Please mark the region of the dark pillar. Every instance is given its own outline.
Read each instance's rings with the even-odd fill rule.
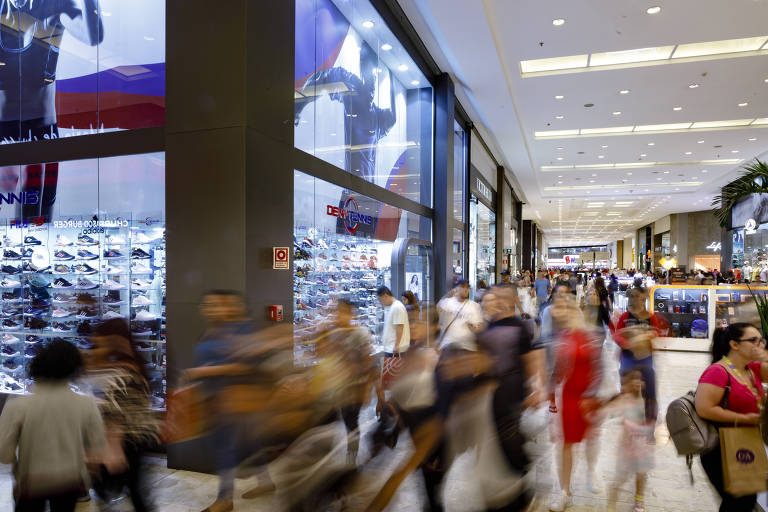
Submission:
[[[496,261],[496,283],[501,282],[501,272],[508,267],[502,265],[505,247],[504,244],[504,219],[511,214],[505,210],[504,198],[506,193],[506,186],[504,174],[505,171],[503,166],[497,166],[496,187],[496,253],[495,257]]]
[[[453,227],[453,189],[454,154],[453,149],[454,139],[453,135],[455,100],[454,85],[447,74],[443,74],[438,78],[435,90],[435,151],[434,166],[435,176],[434,199],[435,217],[434,221],[435,273],[435,289],[436,297],[442,297],[450,288],[453,275],[451,263],[452,257]],[[465,239],[465,247],[469,247],[468,240]]]
[[[522,261],[522,270],[536,271],[533,265],[534,255],[535,236],[533,231],[534,227],[531,220],[523,220],[522,225],[523,225],[522,232],[522,249],[521,253]]]

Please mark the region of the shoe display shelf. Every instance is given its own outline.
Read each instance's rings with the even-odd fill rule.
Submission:
[[[75,344],[83,350],[91,347],[89,336],[96,325],[105,320],[121,317],[128,322],[138,350],[144,356],[149,375],[154,408],[163,408],[165,404],[165,231],[162,223],[145,219],[138,221],[125,215],[112,218],[78,218],[56,219],[40,226],[30,225],[0,227],[0,366],[0,393],[26,393],[31,383],[27,369],[28,363],[40,349],[53,339],[62,339]]]
[[[379,253],[382,245],[390,243],[327,232],[317,234],[314,229],[298,228],[294,234],[293,260],[294,282],[294,314],[295,356],[297,364],[308,365],[314,362],[314,348],[311,342],[319,326],[332,320],[333,301],[338,298],[349,300],[357,309],[358,315],[357,322],[369,329],[374,339],[378,342],[384,313],[376,295],[377,288],[390,283],[390,268],[379,264]]]

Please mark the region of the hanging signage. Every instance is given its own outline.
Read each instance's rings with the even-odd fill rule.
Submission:
[[[289,247],[273,247],[273,269],[280,269],[285,270],[289,269]]]

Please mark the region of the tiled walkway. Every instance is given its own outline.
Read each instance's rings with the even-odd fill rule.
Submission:
[[[698,461],[694,465],[695,484],[691,486],[684,460],[678,457],[668,440],[665,427],[660,424],[657,429],[656,466],[650,475],[646,499],[648,511],[688,511],[705,512],[717,510],[716,501]],[[154,459],[149,467],[152,499],[159,512],[199,512],[214,500],[217,480],[214,476],[165,469],[161,459]],[[656,358],[659,385],[661,410],[665,411],[669,402],[694,387],[701,372],[708,362],[706,354],[676,353],[657,353]],[[472,459],[470,453],[457,460],[446,479],[445,499],[448,511],[467,512],[477,510],[479,489],[472,479]],[[538,460],[534,475],[539,498],[533,510],[545,511],[554,476],[552,447],[545,432],[531,447]],[[577,458],[573,481],[574,504],[568,511],[601,511],[605,504],[605,491],[595,496],[585,489],[586,466],[581,452]],[[612,483],[617,452],[617,421],[608,419],[602,426],[600,456],[598,473],[606,487]],[[421,511],[424,498],[421,476],[415,474],[406,481],[388,510]],[[361,495],[369,495],[387,475],[387,471],[406,455],[409,445],[408,438],[402,438],[394,457],[367,471],[368,492]],[[8,468],[0,465],[0,510],[12,510],[11,479]],[[259,500],[236,501],[236,510],[274,511],[277,507],[270,496]],[[633,482],[627,482],[621,487],[619,511],[629,511],[634,494]],[[101,510],[95,502],[78,505],[78,512]],[[124,511],[132,510],[126,499],[112,506],[111,510]],[[237,488],[238,494],[249,488],[253,481],[238,480]],[[366,457],[365,451],[361,447],[361,458]]]

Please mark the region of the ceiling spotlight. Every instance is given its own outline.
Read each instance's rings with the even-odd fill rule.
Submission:
[[[409,69],[407,65],[403,64],[402,63],[399,67],[398,65],[398,70],[403,71],[407,71]]]
[[[687,151],[686,153],[685,151],[685,155],[691,155],[692,153],[691,151]]]
[[[564,99],[564,95],[557,95],[556,94],[555,99],[560,100]]]
[[[731,150],[731,153],[739,153],[739,150]]]
[[[640,154],[640,157],[645,157],[648,155],[646,154],[642,153],[644,154]]]
[[[646,145],[651,146],[655,146],[655,142],[650,142]]]
[[[564,116],[562,115],[558,115],[554,117],[559,120],[564,118]]]
[[[668,174],[671,172],[669,171],[664,171],[664,174]]]
[[[557,147],[556,150],[562,150],[565,148],[561,147]]]
[[[692,83],[688,85],[688,88],[693,89],[700,87],[698,86],[700,85],[696,83]]]
[[[630,172],[625,173],[629,176],[630,176],[634,173]]]
[[[604,149],[608,148],[608,145],[602,145],[601,147]]]
[[[619,93],[623,95],[625,94],[629,94],[630,90],[624,89],[625,90],[620,90]]]
[[[748,102],[743,102],[738,104],[739,107],[743,107],[748,106]]]
[[[597,159],[598,158],[599,159],[603,159],[605,158],[604,155],[598,155]]]
[[[682,107],[678,106],[673,107],[673,110],[676,111],[681,111],[682,109]]]
[[[563,183],[563,181],[559,181],[556,183],[561,184]]]
[[[758,139],[754,138],[749,138],[748,141],[755,141]]]
[[[411,80],[411,85],[412,85],[416,86],[420,84],[421,83],[417,80],[413,80],[412,82]]]
[[[560,26],[564,25],[565,21],[565,19],[560,18],[552,20],[552,24],[555,26]]]
[[[662,11],[660,6],[651,6],[653,7],[649,7],[646,11],[647,14],[656,14]]]
[[[705,142],[704,140],[700,140],[696,142],[699,144],[701,144]]]
[[[369,20],[365,21],[362,24],[363,27],[369,29],[374,27],[374,22]]]
[[[559,161],[562,161],[563,159],[563,157],[557,157],[558,162]]]
[[[381,49],[385,51],[389,51],[393,49],[392,45],[386,43],[381,46]]]
[[[620,111],[615,111],[611,113],[613,114],[611,115],[617,116],[622,114],[622,112]]]
[[[702,173],[706,173],[709,171],[705,169],[702,169],[701,171]]]

